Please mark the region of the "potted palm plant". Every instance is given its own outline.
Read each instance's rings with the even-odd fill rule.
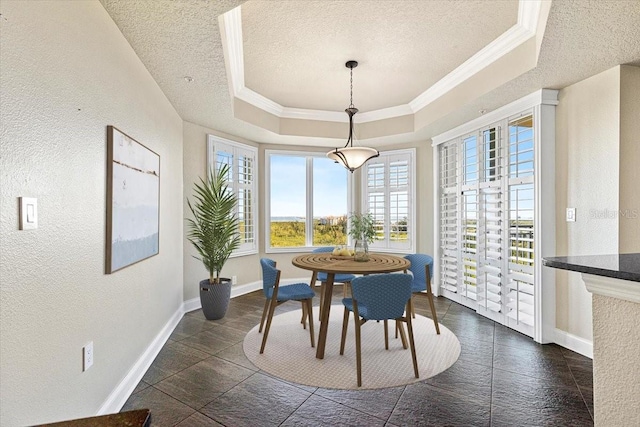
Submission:
[[[356,213],[352,213],[349,218],[350,220],[349,235],[354,239],[354,261],[368,261],[369,257],[368,244],[373,242],[376,235],[375,226],[375,221],[370,213],[364,214]]]
[[[207,319],[214,320],[222,318],[226,313],[230,299],[231,279],[220,277],[222,268],[234,250],[238,248],[240,243],[240,237],[238,232],[239,222],[235,212],[237,197],[229,188],[227,178],[230,172],[230,165],[223,165],[218,171],[212,170],[207,179],[200,178],[200,183],[194,184],[194,204],[187,200],[193,218],[187,219],[189,229],[187,237],[197,251],[199,256],[193,256],[201,261],[209,272],[209,278],[200,281],[200,297],[203,313]]]

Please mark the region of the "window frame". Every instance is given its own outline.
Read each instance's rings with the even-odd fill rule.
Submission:
[[[361,169],[361,212],[365,213],[369,212],[369,192],[367,180],[367,170],[370,165],[384,164],[384,214],[385,218],[384,235],[384,239],[375,241],[369,245],[370,250],[376,252],[380,252],[404,254],[411,254],[416,252],[417,219],[416,196],[416,148],[393,150],[381,152],[379,157],[369,160]],[[404,157],[408,162],[408,209],[410,218],[407,221],[409,245],[405,247],[401,247],[397,244],[393,244],[390,239],[390,199],[389,195],[391,191],[390,183],[389,166],[390,162]]]
[[[258,149],[253,146],[226,139],[212,134],[207,134],[207,175],[211,174],[213,167],[217,166],[216,157],[218,151],[231,152],[234,164],[232,168],[233,177],[231,183],[231,187],[235,195],[239,197],[239,191],[238,168],[237,160],[239,151],[252,154],[254,167],[253,180],[248,187],[251,189],[251,214],[253,218],[253,243],[243,243],[229,256],[232,258],[257,254],[259,246],[259,220],[258,175],[259,171],[258,156]],[[239,204],[235,204],[235,215],[239,218]]]
[[[553,342],[555,335],[555,272],[548,268],[544,269],[541,261],[543,254],[553,254],[555,249],[555,109],[559,102],[557,90],[541,89],[511,103],[490,112],[480,117],[432,138],[434,182],[434,193],[438,199],[442,193],[437,179],[440,173],[439,147],[466,134],[491,124],[504,121],[503,132],[504,145],[508,144],[508,123],[516,117],[527,115],[529,109],[533,114],[533,126],[534,148],[533,156],[534,174],[533,178],[534,204],[534,257],[535,261],[533,269],[534,279],[534,326],[527,331],[519,330],[524,334],[532,336],[535,341],[541,343]],[[444,272],[441,257],[443,250],[440,244],[438,229],[441,220],[439,203],[434,203],[434,279],[438,282]],[[443,293],[447,297],[447,289],[439,287],[441,283],[437,282],[434,288],[434,293]],[[508,164],[503,163],[502,168],[508,168]],[[503,201],[509,206],[508,197]],[[508,271],[503,267],[502,272]]]
[[[326,158],[326,153],[313,151],[291,150],[266,149],[264,158],[265,170],[264,174],[265,182],[264,195],[265,199],[264,203],[265,207],[264,214],[264,229],[265,253],[288,253],[311,252],[319,246],[313,246],[313,158]],[[306,212],[311,212],[311,215],[307,215],[305,221],[305,245],[303,246],[280,248],[282,247],[272,247],[270,239],[271,234],[270,230],[271,218],[271,156],[288,156],[305,158],[306,168],[305,178],[306,180],[306,197],[305,204]],[[347,215],[350,213],[353,205],[353,178],[351,173],[347,173]]]

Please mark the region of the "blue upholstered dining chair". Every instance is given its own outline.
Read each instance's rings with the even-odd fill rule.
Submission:
[[[340,354],[344,355],[344,350],[350,311],[354,313],[357,374],[357,383],[360,388],[362,384],[361,365],[361,325],[369,320],[384,321],[385,343],[385,348],[388,349],[388,320],[396,320],[396,330],[400,330],[404,348],[406,348],[403,323],[407,324],[415,377],[419,378],[412,323],[409,308],[409,304],[412,296],[411,287],[412,277],[408,274],[376,274],[354,278],[351,284],[353,298],[343,298],[343,304],[345,308],[344,312]]]
[[[266,317],[266,325],[260,351],[261,355],[264,351],[267,340],[273,316],[276,306],[291,300],[301,301],[304,313],[309,321],[309,328],[311,343],[311,347],[315,347],[314,337],[312,307],[312,299],[316,294],[307,283],[299,283],[283,286],[279,285],[281,271],[276,268],[276,262],[267,258],[262,258],[260,261],[262,269],[263,281],[263,291],[266,299],[260,324],[259,332],[262,332]],[[306,330],[306,323],[303,315],[303,326]]]
[[[356,276],[352,274],[335,274],[334,279],[334,284],[339,283],[343,283],[343,296],[345,299],[348,295],[348,291],[350,287],[351,282]],[[321,313],[323,302],[323,298],[324,294],[323,292],[327,279],[327,272],[319,272],[316,274],[314,273],[311,284],[313,286],[315,285],[315,281],[321,281],[320,300],[320,307],[319,312]],[[324,247],[320,247],[313,250],[312,252],[317,253],[329,253],[334,250],[334,246],[328,246]]]
[[[403,257],[410,261],[411,265],[409,269],[413,275],[412,286],[412,293],[418,293],[426,291],[426,295],[429,303],[433,320],[437,334],[440,334],[439,326],[436,313],[431,286],[433,259],[431,256],[424,254],[410,254]],[[411,314],[415,319],[415,314],[412,300],[410,304]]]

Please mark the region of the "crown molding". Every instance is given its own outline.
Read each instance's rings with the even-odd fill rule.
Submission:
[[[364,123],[397,117],[408,115],[413,115],[416,111],[408,104],[403,104],[401,105],[395,106],[377,110],[362,113],[358,113],[354,118],[355,123]]]
[[[333,122],[343,122],[348,123],[348,116],[343,112],[321,110],[317,110],[296,108],[284,107],[281,117],[290,119],[311,120],[315,120]],[[357,114],[353,120],[358,123],[357,119]]]
[[[540,18],[541,11],[543,6],[548,6],[551,4],[551,0],[528,0],[530,1],[519,0],[518,21],[518,25],[532,33],[536,32],[538,21]]]
[[[241,7],[239,6],[222,15],[224,26],[224,32],[223,43],[229,65],[229,73],[228,78],[232,93],[236,96],[245,88],[244,79],[244,66],[242,37],[241,11]]]
[[[354,118],[355,123],[365,123],[415,114],[465,81],[475,74],[535,36],[543,4],[550,3],[550,0],[519,0],[517,23],[466,61],[408,103],[358,114]],[[241,5],[222,15],[224,27],[222,40],[229,64],[228,75],[230,90],[233,96],[279,118],[333,122],[348,122],[347,116],[342,112],[286,107],[256,92],[245,86]]]

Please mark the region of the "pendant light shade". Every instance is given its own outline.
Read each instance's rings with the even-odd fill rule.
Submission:
[[[336,148],[336,149],[327,153],[327,157],[333,160],[337,163],[343,164],[346,168],[352,172],[360,167],[369,160],[379,156],[379,152],[375,149],[367,147],[345,147],[340,149]]]
[[[347,62],[345,66],[350,69],[350,105],[345,111],[349,117],[349,135],[346,145],[342,148],[337,148],[327,153],[327,157],[342,165],[352,172],[366,163],[367,161],[380,155],[377,149],[365,147],[353,147],[354,129],[353,117],[359,110],[353,106],[353,68],[357,67],[358,63],[352,60]]]

